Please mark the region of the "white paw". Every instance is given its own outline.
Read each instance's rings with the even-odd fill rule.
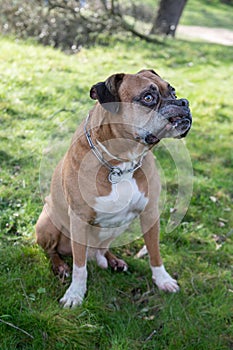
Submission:
[[[174,293],[179,291],[179,286],[176,280],[171,277],[167,272],[164,267],[164,265],[162,265],[158,267],[152,267],[151,265],[152,274],[152,278],[153,282],[157,285],[159,289],[167,292],[171,292]]]
[[[97,251],[96,258],[96,259],[98,266],[102,268],[103,269],[107,269],[108,267],[108,262],[105,256],[99,253],[101,252]]]
[[[62,304],[64,308],[73,308],[76,306],[81,305],[84,297],[84,293],[77,288],[74,288],[71,283],[71,285],[67,290],[63,297],[60,300],[60,304]]]
[[[64,308],[74,308],[74,307],[82,304],[83,299],[86,292],[86,288],[87,274],[86,266],[80,267],[79,267],[74,264],[73,268],[72,277],[72,282],[70,286],[67,290],[63,297],[60,299],[60,303],[62,304]]]

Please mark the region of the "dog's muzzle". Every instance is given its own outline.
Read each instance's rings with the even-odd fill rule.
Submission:
[[[167,130],[174,130],[179,134],[175,137],[181,138],[186,136],[191,127],[192,120],[191,115],[188,117],[175,117],[169,118],[169,122],[167,125]]]
[[[192,118],[191,113],[189,108],[189,104],[188,100],[184,99],[178,100],[171,100],[162,106],[158,112],[159,116],[163,122],[166,121],[166,123],[159,132],[156,133],[156,135],[152,133],[148,133],[145,138],[145,142],[148,144],[155,144],[159,142],[163,137],[181,138],[185,137],[188,133],[191,127],[192,123]]]

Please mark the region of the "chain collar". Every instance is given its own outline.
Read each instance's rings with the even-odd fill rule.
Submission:
[[[84,130],[86,138],[91,149],[94,154],[101,164],[102,163],[109,171],[108,179],[110,183],[115,184],[121,181],[125,173],[133,173],[138,169],[141,167],[143,158],[145,154],[143,153],[140,159],[132,168],[125,170],[119,169],[121,168],[117,166],[113,166],[105,159],[104,158],[102,154],[99,150],[94,144],[91,137],[90,130],[91,129],[87,129],[87,125],[89,121],[90,117],[90,114],[88,114],[84,127]],[[118,158],[112,155],[113,159],[118,160],[122,160]],[[110,152],[104,147],[106,151],[106,153],[110,154]]]

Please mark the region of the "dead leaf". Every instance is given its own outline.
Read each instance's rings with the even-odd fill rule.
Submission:
[[[213,196],[210,196],[209,199],[214,203],[216,203],[218,201],[217,197]]]
[[[225,223],[221,221],[219,221],[218,224],[218,226],[222,228],[223,227],[225,227]]]
[[[224,223],[227,223],[229,221],[223,218],[218,218],[218,220]]]
[[[137,258],[141,258],[147,254],[147,249],[145,245],[140,249],[140,251],[134,256]]]
[[[222,235],[219,235],[215,234],[214,233],[213,238],[216,243],[222,243],[226,241],[226,236]]]
[[[231,211],[231,208],[227,207],[223,209],[224,211],[229,212]]]
[[[219,235],[215,234],[212,236],[216,244],[216,250],[219,250],[222,246],[226,240],[226,236],[222,235]]]
[[[146,320],[150,320],[148,321],[153,320],[154,320],[155,316],[153,315],[149,315],[151,316],[145,316],[141,319]]]

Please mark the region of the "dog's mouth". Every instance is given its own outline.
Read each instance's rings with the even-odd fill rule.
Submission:
[[[168,121],[164,127],[155,135],[152,133],[148,133],[145,138],[145,142],[150,145],[158,143],[162,138],[167,137],[181,138],[186,136],[188,132],[191,127],[191,115],[187,116],[189,117],[179,116],[174,116],[170,117],[167,119]]]
[[[180,136],[188,130],[190,129],[191,125],[191,119],[187,117],[183,117],[178,116],[174,117],[170,117],[168,120],[169,123],[166,125],[166,129],[168,130],[175,129],[181,134]]]

